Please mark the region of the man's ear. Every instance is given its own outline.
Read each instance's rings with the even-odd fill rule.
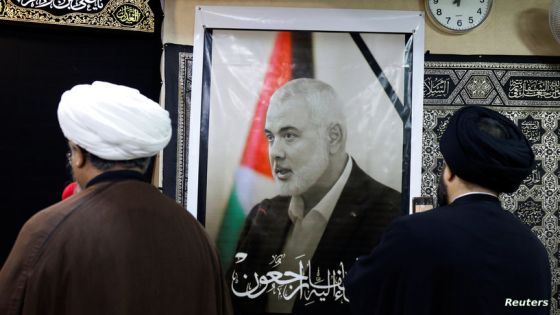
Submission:
[[[443,172],[443,176],[444,182],[448,183],[452,181],[456,178],[456,175],[450,168],[446,163],[444,166]]]
[[[333,154],[337,152],[342,148],[344,136],[343,130],[340,124],[338,123],[333,123],[328,126],[327,132],[329,148],[329,153]]]
[[[84,150],[80,147],[72,143],[70,147],[72,151],[72,162],[74,165],[74,167],[81,168],[85,166],[86,162],[86,154]]]

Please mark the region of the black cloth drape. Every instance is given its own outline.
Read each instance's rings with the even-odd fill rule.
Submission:
[[[156,29],[154,33],[148,33],[20,23],[1,21],[0,26],[0,100],[2,124],[0,124],[0,151],[2,170],[1,175],[3,187],[0,191],[0,196],[3,205],[0,214],[0,266],[4,262],[23,223],[38,211],[60,200],[62,190],[71,180],[70,173],[66,167],[66,142],[58,125],[56,111],[61,94],[75,85],[101,80],[136,88],[151,99],[158,101],[161,87],[160,60],[162,52],[161,33],[162,10],[159,0],[151,0],[150,5],[156,17]]]

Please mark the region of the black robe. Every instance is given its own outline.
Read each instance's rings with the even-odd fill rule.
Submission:
[[[388,228],[377,248],[368,256],[359,259],[350,271],[346,279],[346,288],[353,314],[409,315],[445,315],[454,314],[475,315],[524,314],[549,314],[551,287],[551,277],[548,255],[543,245],[530,229],[511,213],[502,209],[497,198],[482,194],[462,196],[448,206],[401,218]]]
[[[214,248],[200,224],[173,200],[164,196],[153,186],[139,180],[139,173],[121,171],[105,173],[91,181],[95,183],[76,195],[38,213],[24,225],[8,259],[0,272],[0,314],[46,314],[58,315],[71,314],[230,314],[231,307],[222,276],[221,267]]]

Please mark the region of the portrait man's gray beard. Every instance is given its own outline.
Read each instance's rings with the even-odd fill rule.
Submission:
[[[299,161],[305,160],[305,163],[301,163],[300,166],[294,165],[289,157],[285,159],[271,161],[274,178],[276,185],[280,191],[280,195],[287,196],[301,195],[314,185],[326,171],[329,164],[329,155],[326,140],[318,132],[315,147],[312,153],[305,157],[297,157]]]

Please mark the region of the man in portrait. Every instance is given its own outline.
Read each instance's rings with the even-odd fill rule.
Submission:
[[[236,314],[273,313],[314,314],[349,314],[348,300],[345,295],[341,280],[358,256],[368,254],[378,242],[381,234],[389,223],[400,214],[400,193],[378,182],[365,173],[346,150],[347,127],[341,101],[331,86],[318,80],[305,78],[290,81],[275,92],[270,99],[264,130],[268,143],[269,160],[275,182],[279,190],[279,195],[271,199],[266,199],[255,205],[246,219],[228,277],[231,287]]]

